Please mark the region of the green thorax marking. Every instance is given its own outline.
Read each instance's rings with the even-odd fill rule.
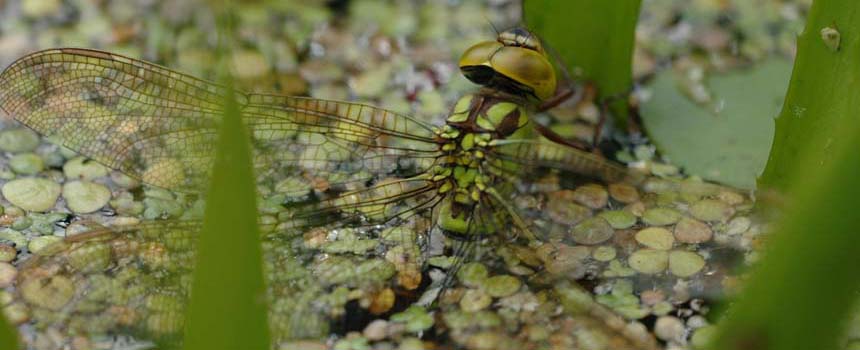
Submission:
[[[519,104],[509,100],[489,95],[477,94],[469,94],[460,98],[446,121],[448,127],[467,133],[491,133],[495,139],[503,139],[509,137],[528,123],[528,115],[523,107]]]
[[[487,195],[486,191],[493,190],[497,178],[496,171],[485,165],[487,153],[492,152],[493,140],[530,138],[534,136],[532,128],[527,126],[529,122],[528,114],[522,105],[509,100],[490,95],[470,94],[460,98],[447,119],[446,125],[436,132],[443,141],[441,148],[445,154],[438,165],[431,171],[432,180],[437,183],[438,192],[446,195],[441,204],[439,212],[440,225],[443,229],[457,233],[470,235],[488,233],[496,228],[480,227],[468,229],[471,212],[485,200]]]

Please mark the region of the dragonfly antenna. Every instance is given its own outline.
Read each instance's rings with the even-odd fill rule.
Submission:
[[[488,23],[497,36],[501,33],[499,31],[497,28],[491,20],[485,14],[483,15],[482,15],[487,23]]]

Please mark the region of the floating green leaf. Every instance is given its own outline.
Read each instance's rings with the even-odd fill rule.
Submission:
[[[712,77],[707,83],[713,103],[702,105],[695,103],[680,92],[673,71],[667,70],[659,74],[650,86],[652,97],[641,105],[642,116],[646,129],[661,152],[675,164],[684,168],[690,174],[737,187],[750,189],[755,188],[755,180],[764,168],[773,135],[773,119],[782,104],[790,71],[790,63],[781,59],[772,59],[750,70]]]
[[[747,280],[746,290],[732,306],[712,349],[836,349],[843,323],[860,288],[857,268],[860,264],[860,235],[855,234],[860,221],[856,213],[856,202],[860,195],[860,187],[856,186],[856,174],[860,173],[860,155],[845,142],[842,149],[831,152],[833,160],[822,167],[807,168],[797,173],[798,190],[792,200],[795,205],[790,208],[769,246],[764,259],[758,263],[758,268]],[[839,136],[860,138],[860,124],[855,123]]]

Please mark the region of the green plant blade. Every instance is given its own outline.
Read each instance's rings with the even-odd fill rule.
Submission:
[[[624,94],[632,87],[632,59],[635,29],[640,7],[640,0],[607,1],[603,0],[550,0],[540,1],[533,0],[524,2],[524,17],[529,27],[552,46],[566,63],[568,71],[576,75],[572,78],[589,80],[596,83],[602,97]],[[625,99],[621,99],[612,105],[617,125],[622,126],[626,124],[626,112]]]
[[[269,338],[265,302],[265,290],[262,267],[261,239],[258,231],[255,192],[247,133],[241,120],[236,100],[228,97],[220,130],[214,165],[194,272],[185,343],[185,349],[269,349]]]
[[[808,168],[796,175],[803,179],[790,207],[764,258],[749,278],[744,292],[731,307],[722,329],[711,349],[836,349],[844,321],[849,312],[860,288],[857,268],[860,264],[860,237],[855,233],[860,221],[856,213],[856,202],[860,195],[860,187],[856,186],[856,174],[860,173],[860,157],[852,147],[845,147],[832,153],[833,161],[823,168]],[[856,123],[842,135],[860,138],[860,128]]]
[[[731,307],[710,349],[837,349],[843,327],[855,301],[860,284],[857,269],[860,264],[860,237],[855,233],[860,221],[855,209],[860,190],[857,184],[857,175],[860,171],[860,158],[850,141],[860,138],[860,124],[855,120],[860,108],[857,104],[857,78],[860,65],[860,37],[855,36],[860,30],[860,4],[853,1],[819,1],[813,4],[804,34],[799,37],[797,58],[782,114],[776,124],[776,138],[765,173],[759,182],[760,186],[770,186],[791,192],[789,206],[763,258],[749,277],[746,288]],[[840,46],[822,40],[820,29],[833,26],[843,33]]]
[[[20,348],[17,341],[17,334],[14,328],[9,324],[4,315],[0,312],[0,348],[5,349],[18,349]]]
[[[846,124],[855,123],[860,112],[860,97],[857,93],[860,74],[860,7],[856,1],[842,0],[838,1],[815,1],[810,10],[804,31],[798,38],[798,52],[790,85],[782,111],[776,122],[774,141],[766,168],[758,183],[763,187],[772,187],[783,190],[788,188],[797,169],[808,167],[817,167],[834,161],[833,153],[843,143],[854,143],[857,139],[839,139],[832,130],[845,127]],[[838,39],[823,40],[822,32],[825,28],[830,28],[839,34]]]
[[[255,180],[251,158],[250,136],[243,122],[227,60],[234,42],[234,9],[230,1],[213,1],[210,5],[216,9],[220,42],[216,54],[219,79],[226,87],[222,120],[218,132],[218,138],[201,233],[195,262],[189,308],[186,313],[185,346],[186,350],[270,349],[270,338],[267,314],[266,289],[263,273],[262,242],[258,224]]]

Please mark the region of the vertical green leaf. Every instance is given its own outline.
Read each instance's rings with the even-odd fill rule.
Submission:
[[[857,177],[860,172],[860,154],[856,153],[854,141],[860,138],[860,98],[858,94],[860,71],[860,3],[853,0],[816,0],[812,6],[804,33],[798,38],[798,54],[783,110],[776,124],[776,137],[765,172],[758,184],[790,192],[787,211],[764,256],[750,276],[743,292],[731,307],[710,349],[837,349],[843,327],[860,289],[860,276],[857,271],[860,261],[860,235],[856,233],[860,218],[856,213],[856,204],[860,194]],[[831,29],[841,33],[837,41]]]
[[[2,312],[0,312],[0,349],[20,349],[17,341],[17,334],[12,326],[8,322]]]
[[[860,96],[857,92],[860,87],[860,3],[852,0],[818,0],[813,3],[808,16],[805,29],[798,39],[798,51],[789,88],[783,108],[775,124],[775,137],[766,168],[759,181],[760,188],[769,187],[785,190],[789,187],[797,168],[816,167],[836,161],[832,153],[844,143],[855,143],[856,139],[841,139],[832,131],[857,122],[860,115]],[[828,40],[823,37],[822,30],[826,32]]]
[[[605,97],[626,93],[632,86],[632,60],[635,30],[640,8],[640,0],[617,0],[613,1],[599,0],[527,0],[524,4],[524,14],[527,25],[556,50],[567,65],[567,69],[578,78],[589,80],[597,84],[601,96]],[[612,104],[616,117],[616,123],[621,126],[626,123],[626,100],[622,99]]]
[[[248,132],[243,123],[226,62],[232,42],[232,22],[229,2],[220,3],[219,31],[219,74],[227,87],[224,102],[224,114],[221,123],[201,235],[198,246],[185,332],[185,350],[270,349],[267,317],[266,290],[263,275],[262,244],[257,219],[256,194]]]
[[[842,143],[840,149],[831,152],[832,161],[822,167],[806,168],[796,174],[799,181],[789,209],[779,230],[775,232],[763,259],[749,278],[742,294],[732,306],[712,349],[822,349],[837,349],[844,322],[860,289],[860,276],[857,269],[860,264],[860,236],[856,233],[860,224],[860,217],[856,213],[856,204],[860,194],[860,187],[856,183],[860,168],[860,154],[847,143]],[[851,123],[838,136],[860,139],[860,123]]]
[[[258,231],[255,192],[247,133],[241,119],[235,98],[227,98],[224,116],[220,130],[214,165],[194,272],[185,343],[185,348],[197,350],[232,349],[269,349],[269,341],[262,267],[261,239]]]

